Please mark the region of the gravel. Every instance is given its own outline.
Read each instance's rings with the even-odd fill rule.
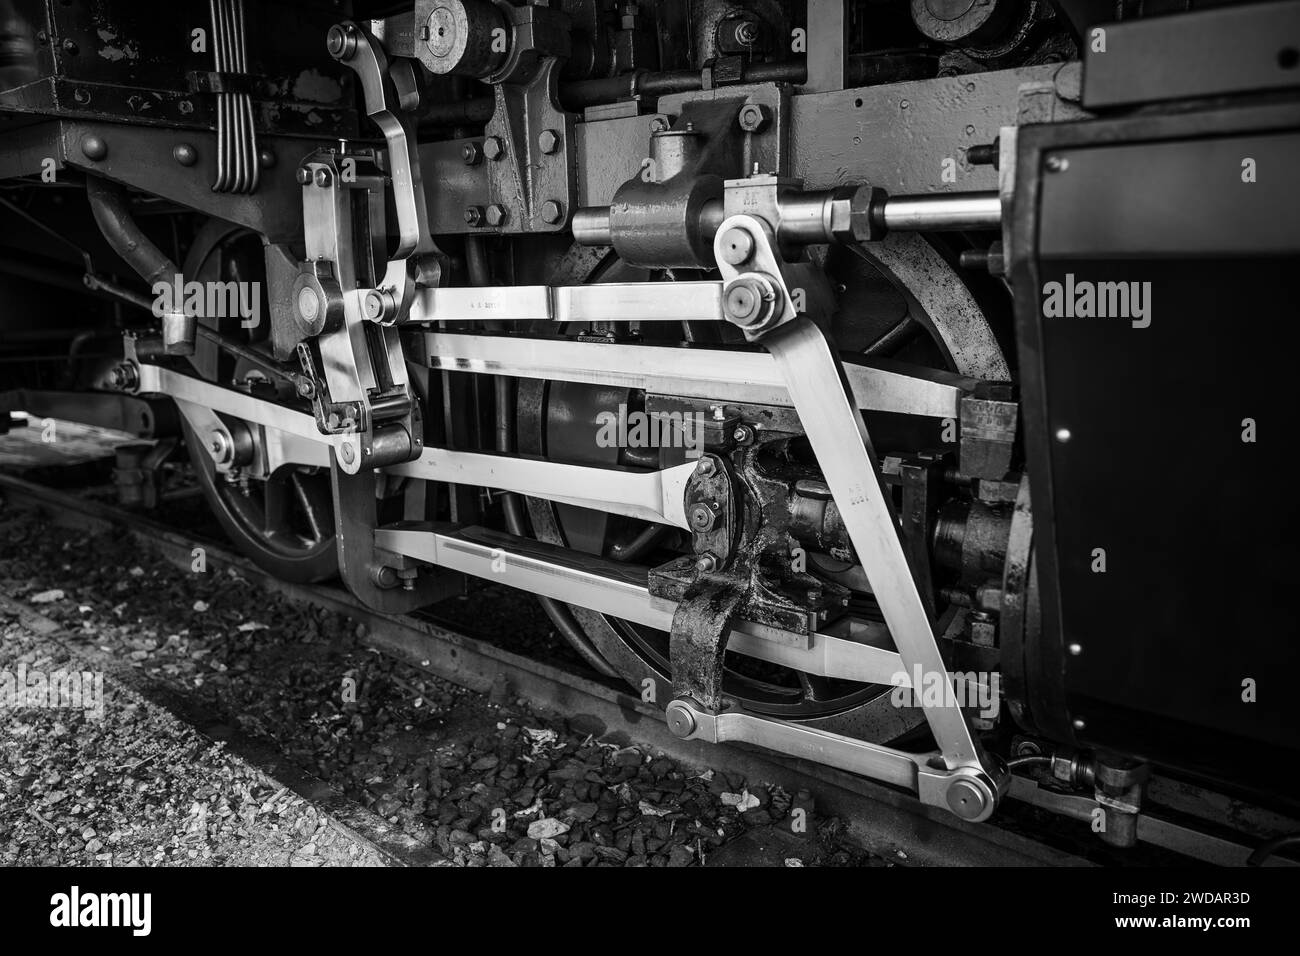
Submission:
[[[779,788],[710,770],[699,772],[659,755],[594,739],[558,716],[538,713],[497,687],[491,695],[476,694],[370,650],[359,640],[358,625],[337,614],[284,601],[232,573],[187,573],[139,551],[128,538],[51,527],[26,514],[0,512],[0,592],[27,604],[43,593],[64,592],[38,605],[40,613],[59,623],[64,644],[98,649],[120,682],[148,696],[156,689],[179,695],[251,737],[272,743],[294,765],[365,807],[447,863],[468,866],[685,866],[699,863],[740,835],[772,832],[790,844],[787,865],[893,865],[846,843],[835,821],[818,820],[814,840],[788,835],[792,796]],[[40,860],[51,840],[27,810],[43,807],[54,787],[40,768],[64,747],[47,722],[62,720],[73,750],[84,735],[112,767],[131,766],[142,735],[123,727],[114,737],[53,712],[23,713],[14,719],[29,729],[0,741],[7,797],[0,816],[22,826],[7,843],[6,859]],[[188,765],[175,767],[181,787],[217,786],[230,755],[199,748]],[[131,817],[133,777],[121,770],[95,779],[101,812]],[[234,853],[177,845],[182,858],[204,863],[235,862]],[[233,784],[217,788],[232,819],[265,794],[237,800]],[[152,848],[131,857],[144,865],[178,859]],[[83,839],[63,821],[68,848]],[[189,813],[182,799],[173,796],[172,815]],[[18,767],[26,767],[23,789],[12,790]],[[491,604],[474,597],[466,615]]]

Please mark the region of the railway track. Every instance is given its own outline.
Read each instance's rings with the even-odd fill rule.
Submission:
[[[715,746],[677,738],[669,732],[659,711],[581,665],[565,666],[521,654],[430,618],[382,614],[361,606],[345,591],[336,587],[292,584],[275,578],[218,543],[88,497],[0,473],[0,489],[6,508],[40,511],[52,521],[86,530],[113,530],[178,567],[189,569],[200,547],[210,571],[235,571],[244,579],[294,603],[335,612],[357,622],[363,644],[409,665],[480,694],[507,686],[511,695],[542,711],[561,715],[593,735],[659,752],[685,766],[764,781],[792,793],[815,793],[817,815],[831,815],[847,823],[846,838],[880,856],[914,865],[1088,865],[1092,863],[1171,863],[1189,857],[1221,865],[1241,865],[1253,848],[1244,841],[1181,822],[1145,814],[1139,821],[1140,848],[1123,854],[1091,839],[1087,826],[1096,805],[1092,799],[1050,792],[1026,776],[1015,776],[1008,802],[994,823],[971,825],[925,807],[908,795],[834,769],[737,746]],[[295,772],[265,748],[246,740],[240,744],[302,795],[322,799],[321,784],[309,775]],[[202,713],[188,715],[202,729]],[[1272,856],[1270,865],[1285,865],[1289,861]],[[1190,805],[1183,809],[1190,819],[1197,809]],[[184,712],[186,702],[177,699],[174,707]]]

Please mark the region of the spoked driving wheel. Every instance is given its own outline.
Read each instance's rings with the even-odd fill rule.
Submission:
[[[838,343],[846,350],[992,379],[1009,377],[1000,347],[980,308],[943,258],[919,237],[905,237],[869,258],[858,250],[834,249],[822,264],[838,294],[840,311],[834,326]],[[750,711],[874,741],[897,742],[924,729],[920,709],[895,707],[891,687],[827,678],[727,652],[723,693]],[[518,450],[573,464],[658,468],[657,450],[605,448],[592,439],[599,433],[599,416],[623,409],[644,409],[646,395],[628,389],[555,381],[520,382],[516,409]],[[613,558],[654,566],[690,550],[689,536],[678,530],[539,499],[527,500],[533,533],[541,540]],[[653,680],[660,707],[671,697],[671,673],[667,633],[574,606],[568,610],[590,642],[623,678],[640,690]],[[642,326],[640,334],[656,344],[687,347],[715,342],[740,343],[736,330],[714,324],[671,326],[665,323]],[[889,451],[914,451],[938,442],[937,434],[898,427],[900,422],[868,415],[868,425]],[[628,269],[612,255],[584,274],[564,274],[555,282],[611,282],[647,279],[646,273]],[[943,296],[913,292],[912,283],[924,275],[927,288],[946,277],[949,287]],[[866,615],[879,617],[868,594],[856,594],[852,603]],[[666,280],[698,277],[657,275],[648,278]],[[574,327],[566,335],[588,332]],[[829,575],[843,568],[824,567]]]
[[[298,583],[318,582],[338,575],[338,563],[329,469],[287,464],[266,475],[250,469],[219,470],[216,461],[228,452],[213,435],[198,433],[182,415],[186,444],[203,496],[227,536],[241,553],[275,576]],[[200,281],[254,281],[262,277],[262,247],[256,235],[225,222],[212,221],[199,232],[183,267],[185,278]],[[200,339],[195,364],[205,378],[248,389],[264,399],[293,400],[293,392],[253,363],[228,354],[206,339]],[[266,325],[244,330],[237,318],[219,323],[221,335],[239,339],[241,345],[257,350],[267,336]],[[224,420],[230,433],[255,444],[258,431],[237,420]],[[246,456],[256,458],[256,449],[244,449]],[[263,301],[261,315],[269,314]]]

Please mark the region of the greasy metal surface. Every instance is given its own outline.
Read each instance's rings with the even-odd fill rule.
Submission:
[[[722,707],[723,660],[732,617],[745,597],[748,588],[727,576],[705,574],[688,588],[673,617],[670,642],[674,695],[694,699],[707,711],[716,711]]]

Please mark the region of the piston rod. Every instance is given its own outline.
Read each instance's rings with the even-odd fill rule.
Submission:
[[[779,241],[791,245],[868,241],[882,237],[888,231],[958,231],[1000,228],[1002,216],[1001,202],[997,191],[891,196],[877,188],[863,187],[811,192],[784,192],[778,199],[779,221],[776,228]],[[572,220],[573,235],[579,244],[591,246],[616,245],[609,206],[578,208]],[[715,199],[703,204],[697,226],[710,243],[723,217],[723,202]]]

